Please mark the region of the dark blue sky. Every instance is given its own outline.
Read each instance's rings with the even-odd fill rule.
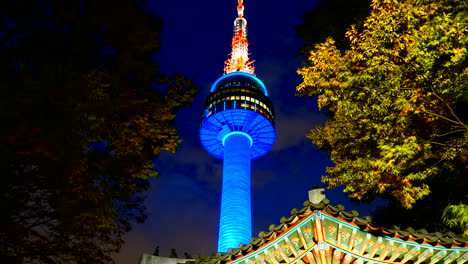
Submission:
[[[176,154],[163,154],[155,162],[160,175],[154,179],[146,201],[150,216],[144,224],[134,226],[133,230],[125,236],[126,244],[116,259],[118,264],[136,264],[141,253],[152,253],[156,245],[160,245],[160,255],[168,256],[171,248],[176,248],[180,258],[185,251],[192,255],[201,254],[211,255],[216,252],[221,184],[222,161],[210,156],[202,147],[199,140],[199,125],[201,121],[202,105],[212,83],[223,74],[224,62],[229,56],[233,22],[236,17],[237,0],[175,1],[165,1],[149,0],[150,7],[165,21],[161,52],[158,56],[163,71],[167,73],[178,72],[192,79],[201,88],[190,109],[184,109],[177,115],[180,137],[184,140]],[[307,197],[307,192],[315,184],[320,184],[320,176],[325,173],[325,167],[332,165],[325,153],[318,151],[305,136],[309,129],[326,121],[324,115],[317,109],[314,98],[299,98],[294,96],[296,87],[302,80],[296,73],[301,61],[297,56],[302,43],[295,35],[294,27],[301,23],[301,17],[305,10],[312,10],[318,0],[289,0],[281,2],[262,0],[244,0],[246,18],[248,22],[248,36],[250,44],[251,59],[255,60],[256,74],[266,85],[275,108],[276,118],[277,141],[271,152],[258,160],[252,162],[252,207],[253,235],[268,230],[269,224],[278,224],[281,217],[290,215],[291,208],[300,208]],[[363,216],[368,214],[367,206],[353,206],[339,190],[328,190],[327,197],[335,204],[342,203],[348,209],[358,209]]]

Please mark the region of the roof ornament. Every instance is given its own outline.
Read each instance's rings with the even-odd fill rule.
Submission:
[[[312,190],[308,191],[309,201],[313,203],[314,204],[319,204],[324,199],[326,199],[325,190],[324,188],[318,188],[318,186],[316,185],[314,185]]]

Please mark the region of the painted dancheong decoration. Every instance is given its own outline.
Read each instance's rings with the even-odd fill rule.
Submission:
[[[326,198],[319,203],[305,202],[303,209],[293,209],[290,217],[283,217],[278,225],[271,225],[268,232],[260,232],[257,237],[251,239],[249,244],[230,250],[225,254],[217,255],[206,261],[197,261],[193,264],[337,264],[468,264],[468,238],[461,234],[434,232],[429,233],[424,229],[416,229],[410,228],[400,229],[396,227],[388,228],[375,226],[370,217],[359,217],[357,211],[345,211],[342,205],[332,206]]]
[[[239,0],[237,7],[238,15],[234,22],[234,33],[232,41],[232,51],[229,59],[225,61],[224,75],[215,81],[206,100],[200,132],[201,143],[210,154],[223,160],[223,178],[218,246],[218,252],[227,252],[229,248],[236,248],[241,244],[247,244],[252,236],[251,229],[250,168],[251,160],[256,159],[266,154],[273,146],[276,136],[274,125],[274,114],[272,104],[268,97],[268,90],[262,81],[254,75],[253,61],[249,59],[247,33],[247,21],[244,17],[244,8],[243,1]]]

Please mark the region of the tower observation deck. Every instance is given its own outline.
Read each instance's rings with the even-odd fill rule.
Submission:
[[[259,158],[267,153],[272,147],[275,141],[276,135],[274,127],[274,114],[272,104],[268,97],[268,92],[263,82],[254,75],[253,61],[248,58],[247,22],[243,16],[244,7],[242,0],[238,0],[238,16],[234,22],[234,31],[231,57],[225,62],[224,75],[217,79],[212,86],[204,106],[204,112],[200,132],[201,143],[208,152],[214,156],[223,160],[223,178],[218,245],[218,252],[226,252],[230,248],[237,248],[240,243],[248,244],[251,237],[250,165],[252,160]]]

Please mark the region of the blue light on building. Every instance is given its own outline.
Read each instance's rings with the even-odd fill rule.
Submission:
[[[266,89],[263,83],[255,76],[245,73],[230,73],[217,80],[205,103],[205,110],[200,131],[200,138],[203,146],[210,154],[223,160],[223,180],[218,248],[218,252],[226,252],[230,248],[237,248],[240,243],[247,244],[252,236],[251,231],[250,171],[251,160],[256,159],[266,154],[274,144],[276,136],[274,126],[274,118],[272,104],[266,96]]]
[[[254,68],[248,56],[247,27],[247,22],[243,16],[244,8],[242,0],[238,0],[238,16],[234,22],[234,31],[231,58],[225,62],[225,74],[214,82],[205,103],[203,118],[200,131],[201,143],[208,152],[214,156],[223,160],[223,179],[218,246],[218,252],[227,252],[229,248],[236,248],[241,244],[248,244],[252,235],[251,226],[250,165],[251,161],[265,155],[272,147],[275,141],[276,135],[274,127],[274,113],[272,104],[268,97],[268,90],[262,81],[254,75]]]
[[[232,134],[236,132],[231,132],[223,139],[224,143],[223,178],[223,191],[222,195],[218,247],[218,251],[225,252],[230,248],[236,248],[239,244],[249,240],[252,236],[251,231],[251,214],[250,191],[250,155],[251,141],[250,137],[244,133],[240,134]]]

